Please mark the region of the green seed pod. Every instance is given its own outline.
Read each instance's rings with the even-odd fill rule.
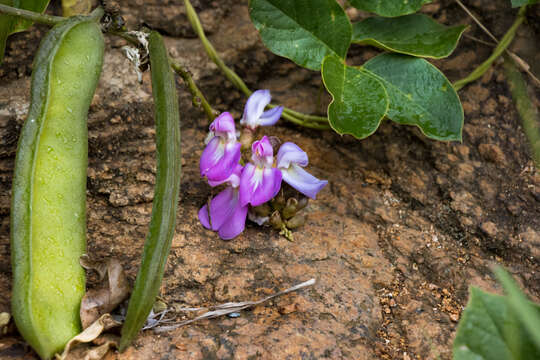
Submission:
[[[25,339],[43,359],[50,359],[55,352],[62,350],[66,342],[81,331],[79,311],[81,299],[85,292],[85,276],[83,268],[79,264],[79,258],[86,250],[86,182],[87,160],[87,113],[97,85],[103,61],[104,41],[99,25],[89,18],[75,17],[58,24],[45,36],[35,57],[32,77],[31,100],[29,113],[21,132],[16,158],[12,192],[11,219],[11,247],[13,274],[12,312],[18,329]]]
[[[149,36],[149,51],[151,71],[156,133],[157,169],[155,193],[149,232],[144,247],[141,266],[137,276],[133,292],[130,299],[126,319],[121,332],[120,351],[125,350],[143,326],[154,304],[160,288],[163,275],[173,236],[175,231],[177,207],[180,185],[181,164],[178,98],[174,76],[171,69],[166,49],[162,38],[159,33],[152,31]]]

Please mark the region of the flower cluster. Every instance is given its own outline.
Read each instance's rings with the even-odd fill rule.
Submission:
[[[314,199],[319,191],[326,185],[327,181],[318,179],[303,169],[308,163],[308,155],[294,143],[286,142],[280,146],[275,161],[273,147],[269,138],[265,136],[251,144],[251,161],[242,161],[241,144],[238,140],[234,120],[230,113],[224,112],[214,120],[210,126],[205,148],[200,159],[200,175],[206,178],[212,187],[226,185],[224,189],[199,210],[199,219],[203,226],[217,232],[222,239],[231,239],[243,232],[248,212],[273,200],[280,191],[283,181],[307,197]],[[269,90],[258,90],[251,95],[247,102],[240,123],[248,131],[252,133],[260,126],[274,125],[279,119],[283,110],[281,106],[264,111],[265,107],[270,103],[271,98]],[[264,223],[267,219],[258,217],[258,223]],[[253,211],[253,218],[257,217]]]

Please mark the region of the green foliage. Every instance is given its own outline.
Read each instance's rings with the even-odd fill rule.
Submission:
[[[290,59],[299,65],[314,70],[319,70],[325,56],[331,54],[336,55],[341,58],[345,57],[349,46],[352,32],[351,25],[343,9],[335,0],[251,0],[249,4],[250,15],[255,26],[259,31],[264,44],[274,53]]]
[[[535,4],[539,2],[539,0],[511,0],[512,7],[520,7],[526,5],[530,5]]]
[[[509,295],[505,297],[484,292],[477,288],[471,287],[469,300],[458,326],[457,334],[453,346],[453,360],[531,360],[540,358],[540,348],[533,339],[537,340],[540,333],[540,322],[538,318],[540,314],[540,307],[527,301],[524,296],[510,278],[511,277],[500,268],[497,273]],[[526,322],[531,323],[533,327],[531,332]],[[529,317],[525,322],[524,316]]]
[[[3,60],[7,38],[11,34],[25,30],[32,25],[31,21],[3,14],[0,14],[0,65]],[[0,4],[7,5],[18,8],[42,13],[46,8],[50,0],[0,0]]]
[[[352,41],[355,43],[375,46],[385,50],[400,53],[421,57],[435,58],[437,59],[446,57],[453,52],[461,35],[467,27],[462,25],[450,27],[443,26],[424,14],[412,14],[395,18],[371,17],[357,23],[353,24],[353,36]]]
[[[359,139],[365,138],[375,132],[389,107],[388,97],[382,83],[375,77],[365,70],[346,66],[341,59],[335,56],[326,56],[322,68],[322,76],[325,86],[332,96],[333,100],[328,109],[328,116],[331,127],[340,134],[350,134]]]
[[[404,55],[392,54],[382,54],[365,63],[363,68],[375,74],[383,84],[388,94],[390,101],[390,107],[386,116],[396,122],[402,124],[418,126],[425,135],[433,139],[449,141],[454,140],[461,141],[461,131],[464,119],[463,110],[458,97],[451,84],[440,71],[424,59]]]
[[[432,0],[350,0],[351,5],[359,9],[374,13],[386,17],[395,17],[413,13],[419,10],[423,4],[430,3]]]

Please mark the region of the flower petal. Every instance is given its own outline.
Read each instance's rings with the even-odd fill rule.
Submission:
[[[209,127],[210,131],[215,133],[216,135],[221,136],[226,139],[232,139],[232,140],[236,139],[236,135],[235,124],[234,120],[232,116],[229,112],[223,112],[216,118],[214,120]]]
[[[260,117],[258,123],[261,126],[270,126],[275,124],[280,118],[283,110],[283,106],[278,106],[276,107],[271,109],[264,112],[263,113]]]
[[[239,201],[241,206],[247,205],[251,200],[254,191],[253,186],[254,177],[256,168],[252,163],[245,164],[245,166],[240,178],[239,193]]]
[[[303,167],[308,166],[308,157],[306,153],[299,147],[295,144],[291,142],[284,142],[278,151],[277,158],[277,167],[281,169],[285,169],[289,168],[291,164],[297,164]]]
[[[228,219],[219,229],[218,233],[220,237],[224,240],[229,240],[234,238],[244,231],[245,227],[246,217],[248,210],[248,206],[240,206],[238,202],[234,211]]]
[[[203,178],[211,168],[215,166],[216,163],[220,160],[223,155],[224,147],[219,137],[216,136],[209,141],[202,154],[200,160],[200,173]]]
[[[209,180],[214,181],[221,181],[229,178],[234,171],[236,166],[239,162],[241,155],[240,150],[241,144],[237,142],[235,143],[229,143],[224,146],[224,151],[223,155],[214,166],[210,168],[206,171],[206,175]],[[201,157],[201,163],[202,161],[202,155]]]
[[[239,164],[237,164],[232,174],[227,178],[223,180],[215,181],[208,179],[208,182],[210,186],[215,187],[220,185],[224,183],[229,183],[233,188],[237,188],[239,185],[240,181],[240,177],[243,170],[243,166]]]
[[[270,103],[271,99],[270,90],[257,90],[249,97],[246,103],[242,119],[241,118],[240,123],[247,126],[251,128],[255,128],[259,125],[258,121],[263,113],[265,107]]]
[[[205,228],[210,229],[211,229],[210,221],[209,220],[208,209],[207,205],[205,205],[199,210],[198,215],[199,219],[201,223]]]
[[[316,195],[323,187],[327,185],[328,181],[324,180],[320,180],[309,173],[301,167],[293,163],[288,169],[284,169],[281,171],[283,175],[283,180],[297,190],[303,194],[315,200]]]
[[[252,195],[250,203],[254,206],[258,206],[270,200],[278,193],[281,186],[282,174],[278,169],[274,168],[264,168],[262,176],[262,180],[254,191]]]
[[[210,203],[210,218],[211,226],[212,230],[217,231],[223,224],[227,222],[230,217],[234,212],[238,204],[238,193],[234,188],[228,187],[221,192],[212,199]]]

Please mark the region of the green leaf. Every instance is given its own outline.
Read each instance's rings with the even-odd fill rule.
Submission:
[[[386,88],[390,101],[390,107],[386,116],[396,122],[402,124],[418,126],[427,137],[437,140],[446,141],[460,141],[464,118],[463,110],[459,98],[452,85],[438,69],[424,59],[398,54],[381,54],[363,65],[364,69],[376,75]]]
[[[386,17],[395,17],[414,13],[420,9],[423,4],[429,3],[433,0],[350,0],[351,5],[359,9],[374,13]]]
[[[351,40],[352,28],[348,18],[339,4],[334,0],[251,0],[249,4],[249,10],[252,21],[260,33],[263,42],[273,53],[290,59],[299,65],[314,70],[319,70],[324,57],[329,54],[336,55],[341,58],[345,58]]]
[[[371,17],[357,23],[353,24],[353,42],[355,43],[375,46],[389,51],[421,57],[435,58],[437,59],[446,57],[453,52],[461,35],[467,27],[462,25],[451,27],[443,26],[424,14],[412,14],[395,18]]]
[[[520,7],[526,5],[531,5],[539,2],[539,0],[511,0],[512,7]]]
[[[529,360],[540,359],[540,351],[535,348],[523,326],[513,312],[504,297],[484,292],[475,287],[471,287],[469,301],[461,317],[453,345],[453,360],[471,359],[480,360],[512,360],[516,359]],[[540,310],[536,308],[537,315]]]
[[[507,295],[507,302],[508,304],[517,316],[520,322],[528,332],[537,349],[540,350],[540,312],[536,306],[528,301],[526,297],[512,279],[510,275],[501,267],[496,267],[495,272]]]
[[[48,5],[50,0],[18,0],[19,4],[17,7],[23,9],[39,13],[43,13]],[[32,21],[19,18],[15,22],[14,27],[12,33],[23,31],[29,28],[33,23]]]
[[[389,104],[387,95],[384,87],[378,79],[365,70],[348,66],[338,57],[330,55],[325,58],[322,67],[322,78],[325,86],[334,99],[328,107],[328,115],[330,126],[339,134],[349,134],[359,139],[365,138],[375,132],[388,109]]]
[[[31,21],[4,14],[0,14],[0,64],[2,63],[8,36],[13,33],[25,30],[32,25]],[[49,3],[49,0],[0,0],[0,3],[6,5],[36,12],[43,12]]]

